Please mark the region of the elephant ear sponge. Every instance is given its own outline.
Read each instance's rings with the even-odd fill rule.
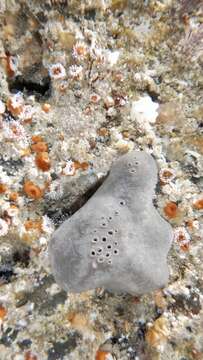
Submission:
[[[159,214],[153,205],[152,199],[157,181],[157,166],[152,156],[144,152],[134,151],[121,157],[114,163],[108,176],[101,186],[82,208],[60,226],[54,233],[49,246],[49,252],[51,267],[56,280],[62,288],[70,292],[80,292],[100,287],[116,292],[125,292],[135,295],[140,295],[164,286],[168,279],[167,255],[172,239],[172,228]]]

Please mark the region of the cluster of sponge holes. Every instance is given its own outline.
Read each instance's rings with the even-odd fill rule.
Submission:
[[[90,256],[94,259],[100,264],[104,263],[110,265],[113,263],[113,257],[119,255],[118,245],[118,241],[115,238],[116,233],[117,235],[118,230],[116,229],[108,229],[104,232],[102,236],[97,236],[97,230],[94,230],[95,237],[94,235],[92,239],[92,244],[90,252]],[[106,228],[108,224],[112,219],[112,218],[110,215],[106,220],[103,216],[102,218],[101,227]]]
[[[136,168],[139,164],[139,163],[136,158],[134,158],[134,162],[132,163],[128,162],[130,163],[127,164],[129,172],[132,173],[136,173]]]

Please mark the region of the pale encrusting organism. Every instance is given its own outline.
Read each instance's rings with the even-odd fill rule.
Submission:
[[[99,287],[103,287],[116,292],[127,292],[133,294],[142,294],[165,285],[168,279],[167,254],[169,250],[172,238],[172,228],[159,214],[153,204],[154,189],[157,182],[157,166],[152,156],[144,152],[132,151],[115,162],[107,178],[102,185],[86,204],[56,230],[50,242],[49,251],[51,266],[57,282],[66,290],[72,292],[79,292]]]

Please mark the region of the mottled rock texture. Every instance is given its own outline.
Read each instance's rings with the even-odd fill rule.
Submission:
[[[78,292],[99,287],[104,287],[112,291],[121,292],[127,292],[133,294],[142,294],[163,286],[168,280],[168,271],[166,259],[172,237],[171,226],[161,217],[153,205],[152,199],[157,179],[157,168],[154,159],[145,152],[132,151],[115,162],[107,178],[103,184],[84,206],[60,226],[51,239],[49,251],[52,269],[56,279],[61,286],[68,291]]]

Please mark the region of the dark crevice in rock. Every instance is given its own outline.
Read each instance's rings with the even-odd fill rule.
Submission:
[[[66,195],[66,192],[64,195],[63,199],[58,201],[53,201],[55,202],[48,200],[46,201],[44,214],[46,214],[53,222],[55,226],[58,226],[64,221],[71,216],[77,211],[89,200],[102,184],[108,175],[99,180],[90,187],[82,194],[78,196],[77,197],[75,201],[71,203],[69,198],[71,197],[71,194]],[[68,208],[67,206],[68,203]]]
[[[8,80],[9,88],[10,92],[13,93],[17,93],[19,90],[27,95],[35,95],[37,100],[44,99],[50,97],[51,93],[51,80],[49,76],[45,77],[41,83],[33,82],[35,81],[25,79],[21,76],[18,76],[13,79]]]
[[[72,206],[71,209],[71,215],[72,215],[79,209],[89,200],[102,184],[108,175],[105,177],[104,177],[96,182],[93,186],[86,191]]]

